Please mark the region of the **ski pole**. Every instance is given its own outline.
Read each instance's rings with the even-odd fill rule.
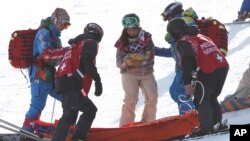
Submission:
[[[51,124],[53,121],[54,113],[55,109],[56,99],[54,99],[52,111],[51,120]]]

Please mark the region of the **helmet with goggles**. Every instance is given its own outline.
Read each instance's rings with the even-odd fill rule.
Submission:
[[[163,20],[165,21],[167,20],[169,16],[174,17],[178,14],[182,12],[183,12],[183,6],[181,2],[176,2],[169,4],[165,9],[163,13],[161,15],[163,16]]]
[[[140,20],[138,16],[136,14],[132,13],[130,14],[128,14],[124,16],[122,20],[122,24],[124,28],[133,28],[141,26],[140,25]]]

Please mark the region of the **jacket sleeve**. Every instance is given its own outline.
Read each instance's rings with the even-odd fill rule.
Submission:
[[[192,71],[194,71],[196,67],[196,62],[195,55],[190,44],[188,42],[184,41],[181,41],[177,43],[177,49],[180,55],[181,60],[181,64],[183,72],[183,77],[184,85],[189,84],[191,83],[192,77]]]
[[[45,49],[42,54],[41,57],[45,62],[53,61],[62,59],[64,55],[65,51],[66,50],[62,47],[54,48],[51,48],[49,47]]]
[[[49,32],[46,28],[43,28],[39,29],[36,35],[34,42],[34,57],[39,59],[39,58],[43,60],[47,65],[56,66],[58,65],[64,54],[64,50],[61,46],[61,43],[58,47],[54,48],[52,44],[52,39],[50,31]]]
[[[172,57],[172,53],[170,48],[165,48],[155,47],[155,54],[156,56],[165,57]]]
[[[155,47],[153,42],[152,39],[150,39],[147,45],[145,52],[145,60],[147,64],[155,62],[154,61],[155,51]]]
[[[84,34],[81,34],[72,39],[69,39],[68,44],[70,44],[71,45],[83,40],[84,38]]]
[[[121,65],[124,61],[124,58],[126,54],[125,52],[118,48],[117,47],[116,54],[116,65],[119,69],[119,65],[120,67]]]
[[[95,65],[95,59],[97,54],[98,46],[97,42],[93,40],[88,40],[90,41],[86,41],[84,45],[83,50],[81,57],[80,63],[80,67],[79,69],[92,77],[94,81],[99,82],[101,81],[99,74]]]

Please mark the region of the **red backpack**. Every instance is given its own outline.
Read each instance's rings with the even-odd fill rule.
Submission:
[[[33,62],[34,61],[33,56],[33,40],[34,42],[35,35],[38,29],[30,29],[26,30],[19,30],[15,31],[11,34],[11,38],[9,43],[9,47],[8,51],[9,59],[10,64],[15,68],[19,68],[23,69],[24,68],[28,68]]]
[[[213,41],[217,46],[221,52],[225,55],[227,54],[228,48],[228,31],[226,29],[224,24],[219,21],[215,19],[209,18],[203,18],[199,20],[196,20],[196,23],[198,27],[200,30],[201,34],[205,35],[212,39]]]
[[[75,44],[66,51],[63,58],[60,63],[56,73],[57,78],[58,77],[60,77],[67,74],[69,76],[73,75],[74,72],[77,71],[80,61],[80,57],[81,57],[82,50],[84,43],[84,41],[81,41]]]
[[[83,75],[78,69],[80,62],[80,60],[81,56],[85,41],[88,41],[86,40],[82,41],[81,41],[75,44],[68,50],[66,52],[64,55],[63,59],[62,59],[56,72],[56,77],[58,78],[62,76],[66,75],[69,77],[73,76],[73,73],[77,71],[77,72],[82,78],[82,82],[83,80],[84,87],[82,90],[82,94],[86,95],[84,96],[88,95],[88,93],[90,89],[92,82],[92,78],[91,76],[87,74]]]

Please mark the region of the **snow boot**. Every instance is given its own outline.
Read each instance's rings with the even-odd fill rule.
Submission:
[[[197,128],[196,127],[193,131],[189,136],[190,138],[199,136],[203,136],[211,133],[211,132],[204,129],[200,127]]]
[[[213,132],[217,132],[224,131],[229,129],[228,120],[224,120],[221,122],[219,122],[213,126]]]
[[[250,18],[250,11],[247,11],[243,12],[238,12],[238,17],[234,22],[244,21],[248,18]]]
[[[22,128],[24,130],[29,132],[34,133],[35,123],[35,121],[38,119],[32,118],[25,118]]]

